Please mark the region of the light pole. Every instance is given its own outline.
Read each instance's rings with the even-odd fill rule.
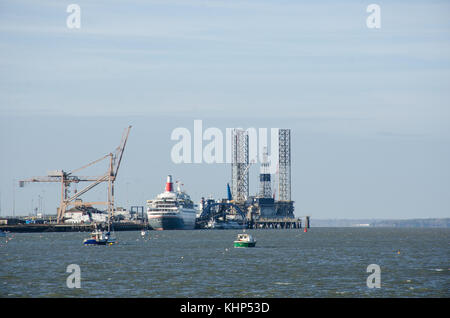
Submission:
[[[13,179],[13,218],[15,218],[15,179]]]
[[[38,195],[38,208],[37,212],[38,210],[41,214],[42,212],[42,196],[40,195]]]
[[[43,211],[45,211],[45,199],[44,201],[45,197],[45,190],[42,190],[42,200],[43,198],[42,203],[41,218],[44,214]]]
[[[127,199],[126,197],[127,203],[127,208],[129,211],[129,192],[128,190],[129,182],[126,182],[126,193]]]

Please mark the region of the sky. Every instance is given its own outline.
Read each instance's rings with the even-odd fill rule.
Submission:
[[[28,215],[38,204],[40,195],[45,213],[54,214],[59,203],[58,184],[29,184],[24,188],[17,187],[17,180],[44,175],[50,170],[63,169],[68,172],[113,151],[119,144],[123,130],[129,125],[133,125],[116,185],[117,206],[141,205],[162,191],[167,173],[181,182],[196,202],[203,196],[226,197],[226,184],[231,178],[231,166],[226,164],[174,164],[170,155],[175,142],[169,137],[176,127],[185,127],[193,133],[193,120],[202,120],[204,129],[215,126],[224,132],[227,127],[290,128],[292,132],[292,195],[297,216],[309,215],[313,218],[409,218],[450,217],[450,3],[446,1],[249,1],[181,0],[137,1],[47,1],[3,0],[0,6],[0,215],[22,215]],[[81,28],[67,28],[67,5],[77,3],[81,9]],[[367,6],[372,3],[380,6],[381,28],[367,28]],[[258,192],[258,164],[250,169],[250,193]],[[106,187],[98,186],[85,200],[104,200]],[[82,174],[100,174],[107,170],[105,164]]]

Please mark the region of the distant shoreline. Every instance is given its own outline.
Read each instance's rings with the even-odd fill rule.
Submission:
[[[381,227],[404,228],[450,228],[450,218],[425,218],[403,219],[315,219],[311,216],[310,223],[310,227]]]

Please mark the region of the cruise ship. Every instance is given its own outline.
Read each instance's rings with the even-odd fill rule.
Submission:
[[[173,188],[172,176],[170,174],[167,179],[165,191],[157,196],[154,200],[147,200],[147,215],[149,224],[153,230],[187,230],[194,229],[195,226],[196,212],[193,202],[188,194],[181,190],[180,184],[178,183],[176,192]]]

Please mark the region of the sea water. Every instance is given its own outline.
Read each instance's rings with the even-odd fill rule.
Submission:
[[[7,238],[0,238],[0,297],[7,297],[351,297],[449,297],[450,275],[450,229],[342,228],[310,228],[306,234],[302,229],[280,230],[276,229],[256,230],[246,230],[258,241],[255,248],[233,248],[233,242],[240,230],[151,231],[144,238],[139,231],[115,232],[119,244],[111,246],[83,246],[82,241],[90,233],[9,233]],[[371,263],[379,266],[380,288],[368,288],[367,279],[372,273],[366,270]],[[75,273],[66,270],[71,263],[79,266],[79,289],[68,283]]]

